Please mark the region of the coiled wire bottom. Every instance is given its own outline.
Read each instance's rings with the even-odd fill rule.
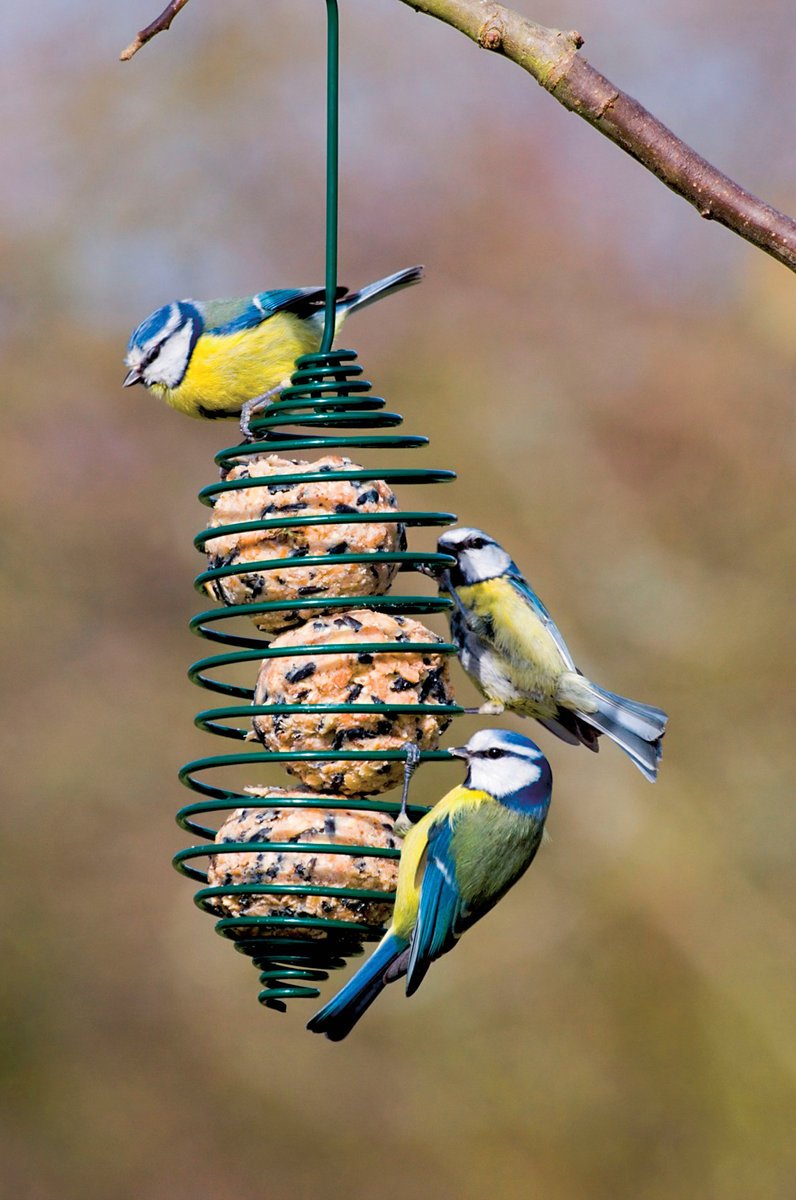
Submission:
[[[194,865],[194,859],[225,854],[283,852],[397,858],[400,850],[381,847],[313,842],[214,842],[217,830],[201,820],[209,813],[223,814],[240,807],[338,809],[396,814],[400,804],[379,799],[279,795],[278,802],[205,780],[204,773],[308,759],[388,761],[405,759],[402,751],[261,751],[204,757],[186,764],[179,773],[182,784],[206,798],[183,806],[176,816],[181,829],[214,845],[193,845],[177,853],[173,861],[177,871],[202,884],[194,903],[217,917],[212,905],[220,896],[317,896],[392,904],[394,892],[283,883],[248,883],[209,887],[207,872]],[[267,636],[227,632],[222,624],[234,618],[270,612],[365,608],[395,614],[427,615],[448,610],[452,601],[437,596],[360,596],[303,597],[295,602],[277,601],[231,605],[198,613],[190,623],[191,630],[224,650],[196,661],[189,670],[191,680],[212,693],[247,702],[202,710],[195,719],[197,726],[219,737],[241,741],[248,736],[252,716],[301,712],[458,715],[464,710],[456,704],[339,704],[333,705],[253,704],[254,688],[216,678],[215,672],[271,657],[351,653],[425,653],[429,642],[380,642],[270,648]],[[385,410],[385,400],[373,395],[352,350],[339,351],[303,356],[280,400],[251,423],[258,440],[219,451],[215,460],[224,474],[236,461],[265,452],[328,450],[336,448],[411,449],[428,445],[428,438],[402,433],[371,433],[366,430],[397,428],[403,417]],[[318,997],[317,984],[384,932],[366,924],[323,917],[260,915],[243,915],[218,918],[215,929],[252,960],[260,975],[259,1001],[268,1008],[285,1011],[287,999]],[[398,563],[401,572],[426,564],[451,565],[453,558],[438,553],[399,550],[308,556],[214,566],[198,574],[196,590],[227,576],[279,569],[370,562]],[[194,544],[201,551],[209,540],[232,534],[323,524],[351,524],[365,521],[394,522],[406,526],[447,526],[457,519],[450,512],[390,511],[271,518],[214,526],[199,533]],[[334,472],[334,480],[419,484],[443,483],[456,478],[452,471],[408,468],[351,469]],[[201,490],[199,500],[210,507],[217,496],[232,489],[329,481],[329,473],[312,472],[220,481]],[[420,762],[449,760],[447,750],[421,751]],[[434,653],[456,654],[455,645],[433,643]],[[409,815],[418,818],[427,809],[412,804]],[[349,434],[337,430],[365,430]]]

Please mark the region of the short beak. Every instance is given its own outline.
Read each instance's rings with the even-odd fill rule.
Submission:
[[[142,382],[142,374],[139,368],[132,368],[128,373],[123,382],[123,387],[129,387],[137,383]]]
[[[447,753],[457,758],[466,759],[469,757],[468,751],[466,746],[459,746],[457,747],[451,747],[447,748]]]

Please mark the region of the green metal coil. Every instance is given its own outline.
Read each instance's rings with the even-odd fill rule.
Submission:
[[[260,750],[215,755],[190,762],[180,771],[181,782],[204,798],[183,806],[176,817],[180,827],[203,842],[180,851],[173,860],[179,872],[202,885],[194,898],[198,907],[216,916],[216,930],[252,960],[260,973],[260,1003],[284,1011],[287,999],[318,997],[317,984],[382,933],[369,925],[323,917],[248,915],[218,917],[211,906],[219,897],[248,895],[313,896],[391,903],[395,894],[364,889],[317,886],[307,883],[246,883],[212,887],[196,860],[222,854],[288,852],[396,859],[399,850],[334,843],[269,841],[214,843],[223,815],[234,809],[313,808],[397,814],[399,803],[382,799],[292,796],[261,799],[209,778],[238,767],[260,772],[263,764],[283,764],[300,759],[403,761],[402,751],[354,751],[348,750],[275,752]],[[427,653],[429,642],[360,642],[318,646],[270,647],[267,634],[228,632],[223,625],[237,618],[271,611],[363,608],[395,614],[423,615],[447,611],[451,601],[430,595],[303,597],[294,601],[229,605],[198,613],[189,624],[194,633],[218,645],[221,651],[197,660],[188,671],[193,682],[215,694],[243,702],[204,710],[194,719],[197,726],[216,736],[243,742],[253,715],[303,713],[460,714],[463,710],[456,704],[253,704],[254,689],[224,680],[223,671],[240,663],[257,663],[269,657],[355,653]],[[222,450],[215,459],[223,471],[248,456],[270,452],[328,450],[339,448],[407,449],[427,445],[426,437],[369,432],[401,424],[401,417],[384,411],[385,400],[371,395],[351,350],[302,357],[282,399],[252,424],[258,440]],[[352,469],[333,472],[288,473],[219,482],[202,489],[198,498],[207,506],[227,490],[330,480],[365,481],[384,480],[392,484],[436,484],[455,479],[454,472],[431,469]],[[201,572],[194,583],[199,591],[217,579],[290,567],[374,562],[398,563],[401,573],[425,564],[451,564],[449,555],[408,551],[334,554],[215,566]],[[456,519],[450,512],[394,511],[371,514],[351,513],[260,520],[212,527],[198,534],[194,544],[201,551],[207,541],[235,533],[308,525],[375,520],[413,526],[445,527]],[[421,751],[421,762],[449,760],[447,750]],[[456,654],[453,643],[434,644],[435,653]],[[409,814],[416,819],[426,809],[410,805]],[[336,429],[358,430],[342,437]]]

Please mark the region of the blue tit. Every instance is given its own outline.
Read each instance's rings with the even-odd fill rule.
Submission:
[[[482,530],[458,527],[439,538],[438,551],[454,556],[456,565],[436,572],[441,594],[449,594],[455,603],[450,613],[452,637],[458,648],[460,663],[488,701],[477,712],[495,714],[508,710],[536,719],[565,742],[584,745],[597,752],[599,734],[605,734],[623,749],[650,782],[656,779],[668,716],[661,710],[606,691],[582,676],[550,615],[506,551]]]
[[[402,846],[393,922],[371,957],[333,999],[310,1020],[308,1028],[337,1042],[345,1037],[387,984],[406,975],[406,995],[415,993],[432,962],[455,946],[461,934],[492,908],[529,867],[541,843],[552,791],[552,775],[548,760],[532,740],[513,732],[486,728],[475,733],[466,745],[449,751],[469,764],[465,784],[453,789],[409,831]]]
[[[156,310],[131,334],[125,362],[129,370],[123,386],[139,383],[179,411],[196,418],[241,417],[241,428],[247,434],[250,415],[275,400],[289,383],[297,357],[319,351],[323,334],[325,290],[317,288],[270,290],[245,298],[208,301],[175,301]],[[351,293],[344,286],[338,289],[336,308],[336,333],[349,313],[421,280],[423,268],[416,265]]]

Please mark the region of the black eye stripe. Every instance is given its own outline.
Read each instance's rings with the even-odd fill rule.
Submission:
[[[520,761],[524,761],[535,766],[537,761],[533,756],[493,747],[487,749],[473,752],[472,757],[476,757],[488,759],[494,759],[506,757],[514,757]]]

